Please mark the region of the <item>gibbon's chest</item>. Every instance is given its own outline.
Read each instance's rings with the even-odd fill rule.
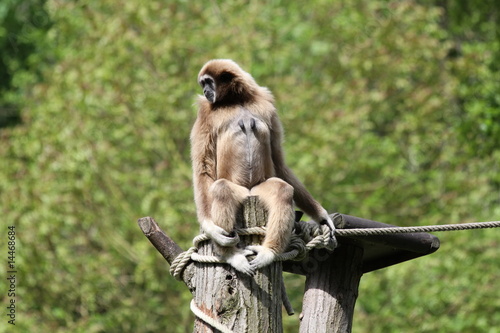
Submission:
[[[227,111],[219,115],[219,122],[214,128],[215,132],[214,134],[217,138],[217,143],[227,145],[237,145],[242,143],[256,140],[262,144],[267,144],[270,139],[270,133],[269,124],[270,120],[263,116],[244,107],[238,107],[229,112]]]
[[[241,108],[219,126],[216,144],[216,162],[217,178],[224,178],[232,181],[240,185],[250,188],[255,185],[272,176],[274,171],[271,155],[270,132],[269,127],[265,121],[259,116],[243,108]]]

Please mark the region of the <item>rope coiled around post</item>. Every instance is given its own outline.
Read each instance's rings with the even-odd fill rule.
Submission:
[[[223,333],[233,333],[233,331],[225,326],[217,320],[213,318],[206,314],[200,309],[198,307],[193,299],[190,303],[190,309],[195,315],[197,317],[202,320],[206,323]]]
[[[293,233],[288,247],[287,251],[278,255],[275,261],[300,260],[304,259],[308,251],[314,248],[328,248],[333,250],[334,246],[332,246],[330,236],[330,230],[327,225],[319,226],[315,223],[301,222],[295,222],[300,224],[300,230],[303,231],[299,234]],[[205,234],[200,234],[193,239],[193,246],[186,251],[178,255],[172,263],[170,268],[170,272],[176,279],[181,280],[182,273],[191,260],[204,263],[226,263],[220,257],[214,256],[201,255],[197,254],[199,243],[210,240],[209,236]],[[239,229],[236,231],[239,236],[247,236],[252,235],[265,236],[266,231],[266,227],[253,227],[251,228]]]
[[[313,222],[307,222],[301,221],[295,223],[295,228],[289,245],[287,251],[277,256],[276,260],[280,261],[295,260],[299,261],[305,258],[308,252],[315,248],[325,248],[333,250],[334,246],[331,241],[330,236],[330,229],[325,225],[320,226]],[[403,227],[371,228],[345,229],[335,229],[334,234],[337,236],[351,237],[356,236],[368,236],[409,233],[448,231],[466,230],[492,228],[496,228],[500,227],[500,221],[493,221],[489,222],[482,222],[455,224],[425,226]],[[176,279],[180,280],[185,267],[192,261],[207,263],[226,263],[216,256],[206,256],[197,254],[199,243],[210,240],[209,236],[205,234],[200,234],[193,239],[193,246],[186,251],[178,255],[171,265],[170,272]],[[256,235],[265,236],[266,227],[251,227],[253,228],[238,229],[237,234],[241,236]],[[338,213],[333,216],[335,218],[341,216]]]
[[[301,222],[295,222],[295,226],[287,251],[277,256],[276,261],[299,260],[303,260],[309,251],[315,248],[325,248],[333,250],[335,246],[330,236],[331,234],[329,227],[325,225],[320,226],[315,223],[299,221]],[[333,233],[337,236],[369,236],[408,233],[466,230],[492,228],[496,228],[500,227],[500,221],[494,221],[490,222],[482,222],[458,224],[406,227],[367,228],[349,229],[336,229]],[[176,279],[180,280],[185,267],[192,261],[207,263],[225,263],[220,257],[201,255],[197,254],[199,243],[210,240],[209,236],[205,234],[200,234],[193,239],[193,246],[186,251],[178,255],[171,266],[170,272]],[[231,330],[215,319],[209,316],[199,309],[192,299],[190,306],[191,311],[200,319],[215,328],[224,333],[233,333]],[[265,236],[266,231],[266,227],[251,227],[253,228],[240,229],[236,232],[240,236],[254,235]],[[332,217],[342,219],[341,215],[337,213]]]

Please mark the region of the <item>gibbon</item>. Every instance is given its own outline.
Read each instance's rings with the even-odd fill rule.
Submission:
[[[277,255],[285,250],[290,238],[294,220],[294,203],[318,223],[327,223],[332,231],[332,240],[336,242],[333,235],[334,225],[326,210],[314,199],[285,163],[282,147],[283,130],[274,105],[274,97],[267,88],[259,86],[250,74],[244,71],[232,60],[218,59],[207,62],[202,68],[198,76],[198,82],[204,91],[198,100],[199,108],[197,118],[191,132],[191,155],[193,166],[193,179],[197,216],[202,229],[217,245],[217,253],[238,271],[251,275],[258,269],[271,263]],[[267,233],[262,244],[242,249],[235,247],[239,240],[233,229],[237,212],[247,196],[258,196],[260,201],[268,211]],[[251,254],[257,254],[251,262],[245,257]]]

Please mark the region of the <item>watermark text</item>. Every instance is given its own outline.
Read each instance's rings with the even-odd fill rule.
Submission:
[[[8,324],[15,325],[16,317],[16,282],[17,278],[16,259],[16,235],[15,226],[7,226],[7,272],[6,276],[7,282],[7,299],[8,303],[7,308],[6,306],[7,311],[6,315]]]

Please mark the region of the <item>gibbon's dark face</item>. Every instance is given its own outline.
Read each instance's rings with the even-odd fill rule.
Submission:
[[[216,89],[216,85],[214,80],[210,75],[206,74],[205,74],[200,77],[199,83],[202,88],[203,88],[203,92],[208,101],[213,104],[216,100],[217,96]]]
[[[234,61],[225,59],[215,59],[206,63],[201,70],[198,77],[198,82],[202,88],[205,97],[215,108],[225,106],[247,102],[253,97],[257,86],[251,75],[243,71]]]

